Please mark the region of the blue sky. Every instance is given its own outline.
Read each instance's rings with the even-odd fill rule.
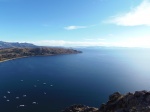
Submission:
[[[13,42],[30,42],[38,45],[61,46],[108,46],[131,47],[150,47],[150,0],[0,0],[0,40],[4,41]]]

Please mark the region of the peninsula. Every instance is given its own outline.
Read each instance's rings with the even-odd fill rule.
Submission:
[[[37,47],[31,48],[31,47],[29,48],[16,47],[12,48],[1,48],[0,51],[0,62],[1,62],[13,59],[25,57],[36,56],[46,56],[53,55],[68,54],[74,54],[81,53],[81,51],[79,51],[71,49],[64,48],[50,47]]]

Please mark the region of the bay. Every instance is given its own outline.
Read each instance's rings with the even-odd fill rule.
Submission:
[[[79,54],[64,55],[48,56],[43,56],[23,58],[18,59],[0,63],[0,111],[3,112],[59,112],[66,107],[75,104],[84,104],[90,106],[99,107],[101,103],[108,101],[108,96],[114,92],[118,91],[122,93],[133,92],[139,90],[150,90],[150,49],[138,49],[116,48],[101,48],[99,49],[78,49],[83,51],[83,53]]]

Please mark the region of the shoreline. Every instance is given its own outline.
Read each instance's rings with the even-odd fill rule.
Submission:
[[[32,57],[30,56],[22,56],[24,57],[20,57],[9,59],[4,60],[0,61],[0,63],[7,62],[8,61],[15,60],[21,58]]]
[[[41,57],[48,56],[63,55],[69,55],[69,53],[68,53],[64,54],[66,53],[62,54],[53,54],[45,55],[41,55],[29,56],[15,57],[17,58],[8,59],[0,61],[0,63],[7,62],[8,61],[15,60],[21,58],[36,57],[41,56]],[[77,53],[70,53],[71,54],[79,54]]]

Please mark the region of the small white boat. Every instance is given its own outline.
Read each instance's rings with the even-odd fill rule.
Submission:
[[[36,102],[32,102],[32,104],[39,104]]]
[[[16,97],[16,99],[19,99],[19,97]]]
[[[23,95],[23,97],[26,97],[28,95]]]
[[[25,105],[19,105],[19,107],[25,107]]]

